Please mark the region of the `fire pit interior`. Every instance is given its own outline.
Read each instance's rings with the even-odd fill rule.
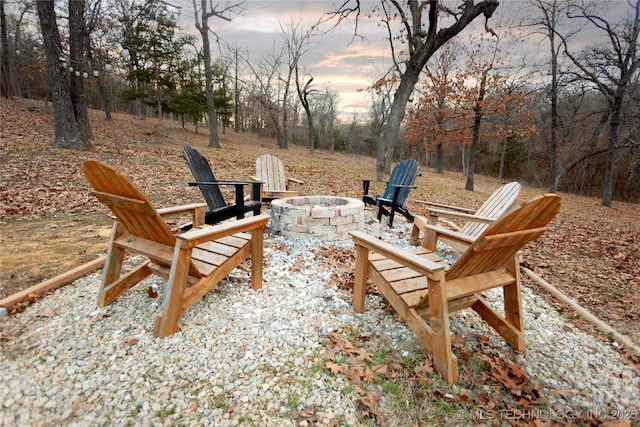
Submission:
[[[271,233],[297,237],[310,237],[326,241],[345,240],[349,238],[348,232],[354,230],[363,230],[364,216],[364,203],[359,199],[331,196],[303,196],[272,200],[271,205]]]

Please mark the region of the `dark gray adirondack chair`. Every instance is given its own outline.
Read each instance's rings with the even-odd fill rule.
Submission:
[[[198,186],[208,206],[209,211],[205,213],[205,224],[215,224],[234,217],[238,219],[244,218],[245,213],[253,211],[253,215],[259,215],[261,210],[260,189],[262,182],[244,181],[220,181],[216,179],[207,159],[196,150],[188,146],[183,147],[184,156],[191,171],[196,181],[188,184],[192,186]],[[235,187],[235,205],[227,204],[219,188],[221,185],[230,185]],[[251,185],[253,186],[252,194],[253,200],[244,201],[244,186]],[[190,228],[190,223],[182,227],[183,230]]]
[[[411,189],[416,188],[414,185],[415,180],[418,175],[418,162],[413,159],[408,159],[401,162],[395,166],[391,174],[384,192],[382,196],[376,195],[377,196],[368,195],[371,179],[363,179],[363,189],[364,194],[362,199],[365,204],[376,205],[379,209],[377,218],[380,222],[383,215],[389,216],[389,227],[393,226],[395,212],[401,213],[409,222],[413,222],[414,217],[404,205]]]

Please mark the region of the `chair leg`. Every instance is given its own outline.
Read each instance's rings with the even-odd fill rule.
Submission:
[[[382,217],[384,213],[384,209],[382,205],[380,203],[379,207],[377,217],[379,223],[381,223]]]
[[[437,235],[436,231],[432,229],[425,226],[424,229],[424,234],[422,243],[422,247],[434,252],[437,250]],[[436,226],[438,217],[434,215],[430,214],[426,219],[427,224]]]
[[[519,333],[516,340],[511,344],[517,352],[523,352],[525,347],[524,340],[524,320],[522,310],[522,299],[521,280],[519,264],[516,255],[507,265],[507,270],[516,278],[516,282],[511,285],[503,286],[504,302],[505,318]]]
[[[116,221],[113,226],[107,256],[103,270],[103,275],[97,298],[97,306],[103,306],[108,305],[133,286],[146,277],[152,273],[146,263],[138,267],[121,278],[123,261],[126,253],[125,249],[117,245],[116,241],[125,231],[121,223]]]
[[[251,241],[250,245],[251,261],[251,289],[259,289],[262,287],[263,273],[263,251],[264,229],[265,228],[261,227],[251,231]]]
[[[515,256],[511,261],[507,263],[507,269],[516,279],[514,284],[503,286],[504,310],[504,317],[494,309],[480,297],[471,307],[475,311],[495,330],[502,336],[505,341],[513,347],[515,351],[520,353],[524,351],[525,346],[524,339],[524,325],[522,311],[522,300],[519,265]]]
[[[444,287],[444,278],[437,280],[428,278],[428,293],[430,317],[429,321],[432,334],[433,345],[432,348],[434,364],[447,383],[451,384],[456,381],[459,375],[457,361],[452,354],[447,296]]]
[[[168,281],[168,288],[163,306],[163,312],[156,316],[154,328],[154,334],[158,337],[163,338],[179,331],[179,319],[182,314],[183,297],[184,297],[190,264],[192,248],[182,248],[175,246],[172,264]]]
[[[411,234],[410,235],[409,244],[413,245],[417,245],[420,241],[420,229],[416,222],[419,221],[419,217],[416,217],[412,226]]]
[[[398,187],[395,187],[390,207],[389,220],[388,224],[391,229],[393,226],[393,222],[396,210],[397,211],[401,211],[402,207],[398,204],[398,200],[400,189],[402,188]]]
[[[354,285],[353,306],[354,310],[359,313],[364,313],[364,306],[366,291],[366,283],[368,264],[369,250],[363,246],[357,245],[356,248],[356,261]]]

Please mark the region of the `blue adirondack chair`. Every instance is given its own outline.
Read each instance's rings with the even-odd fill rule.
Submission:
[[[378,195],[374,196],[368,194],[371,181],[370,179],[363,179],[363,203],[378,206],[378,220],[381,221],[383,215],[389,216],[388,226],[393,228],[393,223],[395,212],[399,212],[406,218],[408,222],[413,222],[414,217],[404,205],[411,189],[415,188],[414,183],[418,173],[419,166],[417,161],[413,159],[407,159],[396,165],[392,171],[384,192],[382,196]]]

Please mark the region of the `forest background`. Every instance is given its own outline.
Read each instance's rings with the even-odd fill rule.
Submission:
[[[408,3],[365,2],[370,9],[359,3],[312,2],[308,8],[314,17],[285,15],[277,5],[296,2],[273,2],[272,13],[282,13],[270,50],[252,51],[251,44],[264,44],[253,39],[230,42],[217,36],[253,10],[266,7],[259,1],[242,2],[99,0],[54,3],[23,0],[2,0],[2,86],[4,97],[49,98],[52,84],[47,72],[55,68],[60,85],[68,85],[81,139],[76,148],[91,148],[91,133],[85,106],[103,110],[108,120],[113,111],[125,111],[140,118],[156,117],[160,126],[166,120],[209,127],[209,147],[219,147],[218,134],[229,129],[277,138],[279,148],[287,149],[290,143],[324,150],[376,156],[378,180],[393,162],[412,157],[441,173],[445,170],[460,171],[467,177],[466,188],[472,191],[475,173],[583,195],[601,195],[605,207],[614,199],[636,202],[640,201],[640,91],[637,53],[640,1],[605,2],[540,0],[509,2],[426,2],[437,6],[439,28],[448,30],[461,23],[471,5],[486,16],[465,23],[467,28],[431,55],[410,94],[401,93],[401,86],[419,46],[411,43],[415,36],[426,37],[407,24],[434,24],[425,17],[427,9],[416,12]],[[380,39],[388,42],[377,54],[384,59],[369,85],[358,88],[370,101],[358,112],[341,110],[340,82],[313,77],[320,72],[317,41],[348,28],[351,39],[364,38],[371,21],[377,25]],[[53,17],[58,36],[43,29],[37,13]],[[396,138],[390,138],[390,121],[397,120],[397,109],[403,119]],[[516,7],[525,18],[517,20],[503,18]],[[53,144],[70,145],[73,138],[57,139]],[[403,95],[408,98],[404,107],[395,104]],[[346,44],[344,55],[349,57],[353,44]],[[530,53],[532,43],[538,43],[537,54]]]

